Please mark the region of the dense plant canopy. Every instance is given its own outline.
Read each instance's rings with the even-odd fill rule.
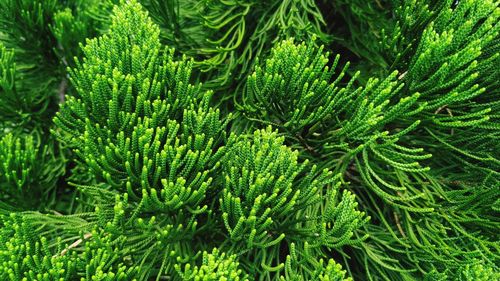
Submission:
[[[0,280],[439,280],[500,280],[500,4],[498,0],[328,0],[200,0],[0,0]]]

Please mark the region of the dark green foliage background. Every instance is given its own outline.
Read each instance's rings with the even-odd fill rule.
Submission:
[[[486,280],[500,280],[500,1],[494,0],[127,0],[0,0],[0,280]]]

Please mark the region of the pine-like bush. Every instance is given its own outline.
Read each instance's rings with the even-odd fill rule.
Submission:
[[[0,280],[436,280],[500,280],[500,90],[500,2],[495,0],[379,0],[299,1],[87,0],[67,1],[1,0],[0,9]]]

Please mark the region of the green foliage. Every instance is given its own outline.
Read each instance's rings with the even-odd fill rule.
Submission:
[[[50,32],[50,25],[52,20],[52,16],[58,8],[58,4],[56,0],[44,1],[9,0],[0,2],[0,24],[2,28],[1,40],[9,48],[14,48],[19,52],[20,60],[24,62],[36,62],[43,65],[32,64],[33,68],[39,70],[44,66],[58,63],[52,52],[52,47],[56,45],[53,37],[46,37]]]
[[[194,58],[194,67],[198,75],[204,83],[204,87],[215,90],[224,90],[231,86],[239,88],[243,86],[244,78],[251,70],[257,57],[266,54],[273,44],[285,38],[295,37],[306,41],[317,35],[323,42],[329,42],[332,37],[322,31],[326,24],[322,14],[320,5],[313,0],[259,1],[250,0],[240,1],[223,1],[169,0],[165,1],[153,0],[141,0],[140,2],[148,11],[152,19],[160,28],[162,42],[177,49],[183,54]],[[114,0],[103,1],[101,10],[93,17],[104,22],[110,21],[104,11],[109,9],[120,1]],[[227,101],[231,96],[226,93],[220,93],[220,98]]]
[[[4,136],[0,139],[0,179],[0,194],[3,208],[11,209],[37,209],[54,204],[55,196],[56,183],[58,179],[64,171],[64,162],[54,156],[54,145],[40,145],[41,140],[40,136],[26,135],[15,136],[9,133]]]
[[[61,139],[71,147],[78,148],[74,151],[86,163],[94,176],[104,180],[116,189],[127,190],[132,198],[144,197],[146,207],[156,195],[149,192],[160,184],[164,184],[164,189],[159,191],[163,200],[174,195],[180,196],[187,187],[189,191],[180,201],[188,199],[197,188],[199,182],[204,184],[194,197],[183,203],[196,205],[203,197],[204,190],[211,184],[210,173],[223,151],[215,152],[225,139],[225,122],[221,120],[218,111],[208,107],[208,100],[211,94],[200,92],[200,87],[189,84],[192,60],[173,61],[173,50],[167,49],[160,55],[159,31],[140,10],[117,11],[110,29],[110,35],[89,41],[83,52],[88,55],[79,68],[71,72],[71,79],[78,93],[68,98],[54,120],[61,130]],[[178,202],[164,203],[163,209],[175,210]],[[109,46],[115,46],[112,52],[108,51]],[[172,187],[179,191],[171,192]]]
[[[431,272],[425,276],[425,280],[443,280],[464,281],[481,280],[485,281],[490,280],[496,280],[500,278],[500,274],[497,270],[493,268],[488,266],[484,266],[478,263],[478,261],[473,261],[467,264],[460,267],[454,271],[446,270],[440,273],[436,271]]]
[[[72,1],[0,0],[0,280],[9,280],[402,280],[499,280],[500,172],[500,83],[500,2],[495,0],[375,0],[302,1],[164,0],[80,0]]]
[[[487,147],[495,147],[498,136],[498,98],[485,91],[498,81],[479,78],[494,75],[499,72],[491,68],[498,59],[498,51],[491,50],[491,46],[497,44],[500,27],[498,23],[500,12],[497,1],[461,1],[454,10],[445,7],[436,18],[423,32],[419,46],[409,66],[407,80],[411,91],[422,91],[422,100],[427,103],[424,111],[418,117],[423,123],[429,139],[427,143],[438,142],[444,146],[438,150],[425,144],[438,158],[444,160],[438,167],[442,169],[462,169],[467,178],[484,178],[484,184],[491,186],[498,185],[498,171],[500,167],[498,161],[498,153],[491,153]],[[446,159],[456,159],[460,159],[460,164],[447,163]],[[462,177],[453,180],[464,181]]]
[[[52,119],[66,93],[73,91],[66,78],[65,67],[73,64],[72,57],[80,54],[78,46],[86,37],[95,35],[95,21],[86,14],[98,1],[89,0],[69,1],[48,1],[9,0],[0,2],[0,138],[16,138],[22,144],[16,148],[8,141],[3,143],[3,151],[13,151],[4,166],[8,171],[4,175],[16,170],[19,178],[21,175],[27,179],[18,181],[19,188],[14,197],[11,192],[15,189],[11,178],[1,183],[3,190],[1,199],[16,209],[32,209],[55,208],[59,210],[72,206],[76,194],[71,194],[64,183],[55,188],[58,181],[66,172],[67,155],[68,151],[50,136],[49,131],[52,126]],[[22,154],[30,155],[29,157],[21,159]],[[4,192],[10,193],[8,201]],[[67,196],[64,200],[56,200]],[[14,198],[15,202],[7,202]],[[13,137],[5,136],[12,133]]]
[[[391,102],[401,89],[396,79],[397,73],[393,73],[384,80],[370,79],[365,87],[353,88],[357,74],[342,88],[339,84],[345,73],[345,65],[334,78],[334,72],[340,57],[336,56],[330,71],[328,55],[310,45],[296,45],[290,40],[283,42],[273,49],[271,57],[267,59],[264,68],[257,67],[255,72],[249,77],[247,90],[243,96],[243,110],[250,120],[262,123],[270,123],[282,129],[292,144],[299,144],[302,150],[310,153],[313,159],[326,161],[343,173],[354,159],[362,176],[368,186],[391,203],[398,201],[407,202],[419,194],[404,194],[405,187],[398,188],[388,182],[378,173],[380,168],[371,164],[370,158],[377,158],[381,162],[392,167],[401,173],[408,172],[417,173],[427,171],[417,161],[431,157],[422,153],[421,149],[407,148],[397,144],[398,140],[418,125],[418,120],[406,128],[401,128],[392,134],[386,129],[386,125],[403,114],[412,115],[420,112],[421,108],[408,112],[404,112],[412,107],[421,95],[417,94]],[[401,197],[390,195],[395,191],[400,191]],[[378,187],[382,182],[383,188]]]
[[[0,92],[4,97],[0,103],[2,113],[0,120],[10,128],[23,127],[45,129],[51,124],[50,120],[57,109],[57,103],[63,98],[68,86],[64,74],[64,69],[75,55],[79,54],[78,43],[83,41],[86,37],[94,35],[92,28],[93,23],[91,18],[84,16],[86,10],[81,8],[86,6],[91,7],[94,1],[78,0],[71,4],[57,1],[8,0],[0,2],[0,74]]]
[[[2,230],[2,246],[0,252],[0,258],[1,262],[0,271],[0,275],[3,280],[68,280],[74,270],[75,263],[67,256],[62,256],[54,255],[49,248],[48,241],[43,238],[39,239],[35,238],[27,225],[22,223],[18,223],[14,220],[5,221]],[[56,251],[63,251],[59,247]]]
[[[310,248],[307,242],[302,247],[298,247],[295,243],[290,243],[290,255],[286,256],[284,275],[280,276],[280,280],[310,280],[333,281],[352,281],[352,278],[346,276],[346,271],[342,269],[341,265],[336,263],[332,258],[328,260],[327,264],[325,264],[323,259],[316,260],[310,259],[309,250]],[[307,263],[302,262],[300,261],[306,259]]]
[[[44,237],[38,237],[33,233],[32,224],[27,220],[11,214],[10,218],[3,218],[4,224],[2,228],[0,255],[0,275],[3,280],[104,280],[108,281],[133,280],[138,268],[134,266],[128,266],[116,262],[119,253],[125,244],[112,243],[108,236],[98,236],[103,234],[95,231],[90,233],[73,236],[63,241],[60,236],[53,242]],[[82,254],[70,250],[77,247],[83,244]],[[72,244],[67,243],[74,240]]]
[[[255,131],[252,142],[243,140],[235,144],[229,151],[223,164],[225,181],[220,202],[224,222],[232,240],[237,241],[243,240],[247,245],[241,245],[239,249],[250,248],[267,248],[275,245],[284,239],[294,241],[308,242],[313,247],[337,248],[349,243],[354,231],[367,221],[363,214],[354,210],[357,206],[354,197],[346,191],[342,195],[339,203],[337,195],[339,184],[333,183],[335,179],[327,169],[317,173],[316,165],[304,172],[309,162],[298,163],[298,151],[292,151],[283,144],[283,139],[269,128],[265,131]],[[326,199],[324,206],[317,204]],[[329,186],[327,191],[323,190],[325,186]]]
[[[51,95],[47,81],[42,81],[40,77],[32,78],[29,75],[30,70],[23,66],[19,67],[14,60],[15,56],[14,52],[6,48],[0,41],[0,93],[3,97],[0,101],[0,109],[2,113],[0,119],[2,123],[0,127],[2,131],[13,128],[40,126],[45,122],[49,122],[45,113],[51,102]],[[35,86],[27,86],[30,84]]]
[[[251,275],[258,276],[274,267],[276,278],[284,266],[279,260],[285,258],[279,249],[290,243],[309,242],[312,251],[306,258],[325,256],[327,252],[345,245],[358,243],[367,237],[357,234],[358,229],[368,220],[363,213],[356,210],[357,204],[353,195],[346,191],[338,193],[340,183],[332,184],[335,179],[327,170],[320,172],[306,162],[298,163],[298,152],[288,149],[271,129],[256,132],[252,139],[227,134],[227,126],[231,116],[224,117],[210,105],[211,92],[203,92],[198,84],[190,84],[192,61],[185,58],[174,60],[174,50],[161,47],[159,37],[160,31],[145,14],[139,4],[132,2],[115,8],[108,34],[89,41],[83,49],[85,56],[69,74],[77,92],[65,101],[54,120],[58,128],[54,132],[62,142],[71,147],[93,178],[102,183],[99,187],[82,187],[83,193],[93,199],[89,202],[99,202],[89,222],[118,239],[128,241],[131,258],[139,262],[141,279],[181,272],[175,265],[179,261],[194,261],[199,252],[215,245],[233,258],[236,253],[246,255],[240,261]],[[187,267],[181,276],[194,276],[209,269],[203,267],[192,272]]]
[[[232,84],[243,78],[249,71],[253,64],[253,60],[278,40],[292,36],[307,39],[314,35],[320,36],[322,40],[328,40],[328,36],[322,32],[322,28],[325,24],[317,4],[313,1],[300,1],[293,0],[289,1],[187,1],[166,1],[179,6],[177,18],[158,17],[160,26],[174,25],[180,32],[181,43],[189,42],[188,47],[180,48],[184,53],[200,58],[197,63],[202,71],[210,71],[216,74],[211,84],[221,85]],[[189,20],[201,23],[201,29],[193,33],[188,29],[184,31],[184,16]],[[169,10],[166,4],[161,4],[157,1],[150,1],[144,5],[154,7],[151,12]],[[177,37],[167,40],[167,44],[178,41]],[[257,24],[252,20],[256,18],[262,18]],[[194,5],[194,12],[182,12],[187,10],[191,10]],[[165,23],[166,19],[171,20]]]
[[[477,258],[475,248],[478,243],[491,259],[496,259],[498,234],[490,232],[498,222],[493,218],[489,207],[498,196],[497,158],[490,148],[497,146],[497,132],[492,108],[497,105],[489,98],[483,99],[484,89],[471,83],[481,81],[468,69],[475,69],[481,59],[487,75],[491,61],[497,58],[498,52],[487,55],[474,54],[471,49],[489,45],[499,32],[490,23],[496,20],[496,4],[470,1],[458,4],[457,9],[466,11],[482,6],[482,14],[464,13],[478,22],[479,32],[473,33],[482,41],[470,42],[470,50],[464,51],[463,41],[470,40],[471,36],[455,35],[457,46],[420,41],[412,61],[408,62],[409,70],[399,75],[397,71],[387,74],[384,79],[370,78],[365,82],[360,77],[366,76],[357,71],[351,78],[343,79],[348,72],[348,64],[336,71],[339,60],[338,54],[330,64],[327,54],[309,44],[295,45],[292,40],[284,41],[272,49],[270,57],[249,76],[246,88],[239,102],[239,108],[249,122],[243,122],[244,127],[272,124],[287,138],[287,143],[303,151],[302,156],[320,165],[334,169],[359,186],[354,193],[368,206],[368,214],[381,224],[381,228],[370,225],[368,231],[375,240],[355,248],[362,250],[361,259],[370,261],[378,274],[393,280],[393,273],[400,265],[402,252],[411,257],[411,265],[417,263],[419,270],[427,271],[430,266],[427,259],[429,255],[437,259],[444,252],[455,262],[463,262],[470,258]],[[471,151],[461,150],[440,137],[444,132],[449,136],[450,142],[472,144]],[[480,198],[486,200],[470,209],[457,203]],[[479,189],[472,186],[461,178],[482,178]],[[464,174],[451,174],[460,178],[450,178],[447,172],[454,168],[458,170],[465,168]],[[439,114],[444,106],[455,113],[448,118]],[[450,56],[434,53],[438,50],[457,53]],[[440,72],[438,65],[458,67]],[[472,163],[459,156],[457,152],[476,160]],[[423,32],[423,41],[429,29],[435,25],[431,22]],[[436,21],[446,16],[448,9],[443,9]],[[413,85],[422,79],[429,79],[419,87]],[[440,73],[454,77],[434,79]],[[437,228],[439,233],[446,233],[451,239],[436,235]],[[463,54],[472,54],[478,61],[474,61]],[[442,260],[445,267],[452,267],[452,263]],[[442,26],[453,30],[448,21]],[[416,221],[427,222],[422,225],[414,225]],[[471,139],[460,139],[461,133]],[[384,229],[392,235],[380,234]],[[436,137],[443,146],[436,146]],[[468,231],[475,231],[475,236],[468,235]],[[384,208],[377,206],[382,202],[386,204]],[[425,47],[426,55],[419,55]],[[478,217],[478,221],[471,221],[471,217]],[[466,253],[456,249],[469,249]],[[485,147],[477,147],[483,141]],[[418,77],[411,73],[421,73]],[[384,244],[392,244],[389,249]],[[464,69],[464,64],[471,66]]]
[[[247,280],[241,269],[238,268],[239,264],[236,259],[236,255],[228,256],[224,253],[220,253],[215,247],[211,253],[203,252],[202,260],[202,264],[200,267],[189,264],[185,264],[183,272],[181,269],[181,265],[174,266],[181,276],[182,280],[214,280],[232,281]]]

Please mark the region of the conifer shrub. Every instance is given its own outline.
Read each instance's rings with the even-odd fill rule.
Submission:
[[[436,280],[500,280],[500,117],[500,23],[500,2],[493,0],[377,0],[301,1],[83,0],[69,1],[1,0],[0,9],[0,280]]]

